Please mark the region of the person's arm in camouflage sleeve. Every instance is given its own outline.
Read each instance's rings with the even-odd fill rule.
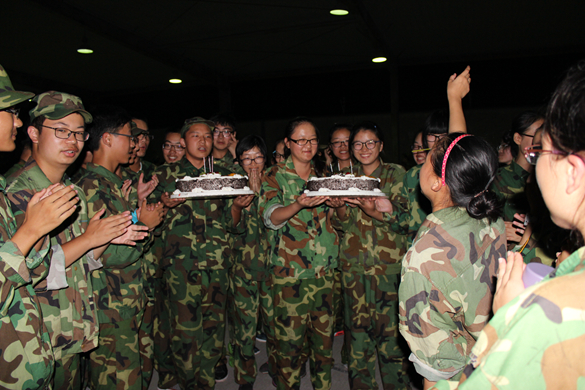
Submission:
[[[406,172],[402,166],[394,166],[392,171],[390,180],[392,183],[389,195],[389,200],[393,208],[387,212],[383,212],[383,217],[382,221],[373,220],[373,227],[384,227],[396,233],[404,235],[408,234],[408,220],[406,216],[408,212],[408,200],[402,194],[402,190],[405,174]]]

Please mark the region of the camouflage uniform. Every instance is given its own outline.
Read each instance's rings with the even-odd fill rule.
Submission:
[[[423,165],[416,165],[407,171],[404,177],[403,184],[400,195],[407,200],[407,212],[403,214],[402,218],[406,221],[408,228],[406,233],[407,237],[407,249],[409,249],[412,244],[421,225],[424,221],[426,217],[431,211],[430,201],[422,194],[420,186],[420,171]]]
[[[231,218],[231,206],[233,201],[222,198],[194,198],[169,210],[163,225],[161,239],[163,247],[161,262],[167,292],[166,305],[169,312],[172,334],[171,344],[172,356],[181,388],[186,389],[209,389],[215,387],[215,365],[221,356],[225,335],[225,319],[228,284],[228,270],[230,266],[231,249],[225,228],[228,218]],[[186,176],[197,177],[205,171],[195,167],[185,158],[176,163],[163,165],[155,171],[160,183],[151,197],[158,200],[163,192],[172,193],[175,189],[175,180]],[[230,172],[216,165],[215,172],[226,175]]]
[[[310,347],[310,364],[312,385],[316,389],[328,389],[331,385],[332,348],[332,330],[334,318],[332,307],[333,271],[338,261],[338,238],[327,216],[329,209],[325,204],[309,209],[303,209],[283,224],[276,226],[269,219],[275,208],[287,206],[295,202],[305,188],[306,182],[297,175],[292,159],[290,158],[270,168],[263,178],[259,207],[260,212],[269,231],[269,260],[273,286],[272,290],[274,316],[273,318],[278,381],[277,386],[278,390],[298,388],[300,381],[299,377],[304,344],[306,339]],[[315,172],[312,168],[310,176],[314,178]]]
[[[556,271],[546,277],[544,281],[528,288],[517,297],[499,310],[484,328],[471,352],[470,363],[466,368],[458,388],[462,390],[491,388],[506,389],[583,389],[583,373],[585,326],[585,318],[582,314],[585,310],[585,248],[581,248],[561,263]],[[454,389],[457,385],[452,382],[442,381],[435,386],[440,390]]]
[[[91,251],[68,267],[61,269],[59,277],[66,278],[66,288],[37,291],[45,324],[48,329],[56,363],[55,368],[54,389],[62,388],[81,389],[83,384],[81,361],[81,354],[97,347],[98,339],[98,322],[90,275],[91,270],[101,268],[101,263],[93,259],[93,252]],[[17,223],[20,227],[24,221],[26,209],[31,198],[35,193],[52,184],[32,157],[21,170],[16,173],[7,191]],[[50,234],[52,251],[50,258],[51,269],[65,263],[65,256],[60,246],[83,234],[88,223],[87,212],[87,204],[83,192],[78,188],[79,206],[77,215]],[[65,185],[72,184],[65,176],[61,182]]]
[[[99,347],[90,353],[90,384],[95,389],[109,389],[113,388],[138,389],[142,387],[143,377],[143,360],[148,357],[149,345],[142,345],[140,332],[143,320],[147,298],[144,288],[143,261],[143,249],[148,242],[138,242],[136,246],[109,245],[101,257],[103,268],[92,272],[92,280],[95,294],[97,298],[98,317],[100,326]],[[87,196],[89,219],[105,206],[106,210],[105,217],[132,210],[121,192],[122,182],[118,176],[99,165],[88,163],[85,171],[78,184]]]
[[[407,341],[412,352],[410,356],[418,373],[430,381],[452,378],[458,381],[467,358],[490,314],[499,258],[506,255],[506,240],[504,224],[501,218],[491,224],[487,219],[477,220],[470,217],[464,208],[449,207],[430,214],[421,227],[414,243],[404,258],[399,294],[400,306],[400,331]]]
[[[389,197],[394,209],[392,214],[385,213],[383,222],[369,216],[358,207],[347,207],[344,219],[334,218],[335,223],[344,232],[340,247],[340,257],[343,274],[343,283],[345,306],[346,341],[350,347],[349,360],[349,369],[350,389],[378,389],[375,377],[375,364],[377,355],[384,389],[407,389],[409,381],[406,372],[406,354],[399,344],[399,336],[397,331],[398,315],[398,288],[402,257],[406,251],[406,236],[398,233],[404,231],[405,224],[403,216],[407,200],[400,195],[405,171],[400,165],[382,163],[370,176],[380,178],[380,189]],[[364,175],[362,166],[358,164],[352,168],[356,175]]]
[[[18,171],[25,165],[26,161],[22,160],[18,160],[20,161],[14,165],[5,172],[4,176],[7,178],[12,176]]]
[[[490,189],[495,192],[499,198],[505,200],[503,216],[504,221],[514,221],[514,213],[525,213],[529,211],[528,201],[525,194],[525,186],[530,173],[526,171],[518,164],[513,160],[509,165],[499,168],[498,172]]]
[[[213,164],[229,170],[234,171],[236,167],[234,166],[238,166],[235,161],[230,151],[228,150],[226,154],[221,158],[214,158],[213,160]]]
[[[256,365],[254,353],[254,348],[259,320],[266,326],[262,327],[267,330],[267,345],[270,367],[275,368],[272,344],[274,339],[270,333],[271,328],[272,301],[270,292],[271,288],[267,267],[267,254],[268,249],[267,232],[258,210],[258,198],[254,198],[249,210],[243,208],[240,222],[237,227],[229,229],[237,235],[233,246],[234,256],[234,263],[230,273],[230,318],[232,322],[230,338],[233,347],[234,371],[235,381],[239,384],[254,383],[256,376]]]

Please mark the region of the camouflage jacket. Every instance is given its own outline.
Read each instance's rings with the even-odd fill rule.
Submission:
[[[164,269],[172,267],[187,278],[190,271],[197,269],[229,269],[231,265],[231,252],[230,235],[225,231],[231,217],[231,207],[234,200],[223,198],[190,198],[183,203],[169,210],[162,227],[161,241],[163,246],[161,264]],[[199,169],[192,165],[186,157],[180,161],[172,164],[164,164],[155,171],[160,183],[150,197],[152,202],[160,200],[162,193],[167,192],[171,194],[176,188],[175,181],[186,176],[197,177],[204,173],[204,168]],[[225,175],[232,173],[216,165],[215,172]]]
[[[118,245],[110,244],[101,257],[103,268],[92,272],[93,289],[97,297],[98,314],[100,323],[107,323],[127,320],[138,314],[145,307],[146,297],[144,289],[143,260],[143,251],[148,239],[134,246]],[[88,215],[90,219],[103,208],[107,209],[103,217],[120,214],[125,211],[132,211],[129,203],[122,194],[122,180],[117,176],[103,167],[89,162],[84,173],[77,183],[86,195],[88,204]]]
[[[232,155],[230,151],[228,150],[226,154],[221,158],[214,158],[213,161],[214,165],[217,165],[223,168],[227,169],[231,171],[235,171],[235,167],[234,166],[238,165]]]
[[[412,353],[410,358],[419,374],[431,381],[451,378],[458,379],[476,339],[488,320],[491,309],[499,258],[506,255],[506,239],[504,223],[501,218],[490,224],[487,219],[477,220],[470,217],[464,208],[451,207],[429,214],[421,227],[413,245],[404,257],[399,296],[399,330],[408,343]]]
[[[7,178],[13,175],[18,171],[25,165],[26,161],[22,160],[19,160],[19,161],[6,171],[4,175]]]
[[[268,243],[267,239],[268,233],[258,210],[258,205],[259,199],[255,198],[250,206],[250,210],[243,209],[240,222],[235,228],[228,229],[235,234],[233,249],[234,261],[232,269],[232,273],[237,276],[251,280],[264,280],[266,277],[267,265]]]
[[[411,246],[421,225],[432,210],[429,200],[422,194],[420,186],[420,171],[423,165],[416,165],[406,172],[401,190],[401,196],[407,200],[407,211],[403,216],[407,225],[407,229],[406,233],[407,237],[407,250]]]
[[[515,213],[525,213],[529,211],[528,201],[524,192],[526,183],[530,173],[526,171],[513,160],[509,165],[499,168],[498,172],[490,189],[495,192],[499,198],[505,200],[503,215],[504,221],[513,221]]]
[[[291,156],[287,160],[269,168],[262,180],[262,184],[259,203],[259,211],[266,225],[272,228],[268,233],[269,249],[269,260],[272,273],[281,277],[291,277],[301,279],[322,277],[330,269],[337,267],[339,250],[338,245],[338,238],[327,216],[329,209],[325,204],[309,209],[303,209],[278,228],[271,223],[270,217],[275,208],[287,206],[295,202],[305,189],[306,183],[296,172]],[[310,177],[316,176],[313,168]]]
[[[49,382],[53,372],[53,353],[48,332],[43,322],[38,298],[31,282],[33,273],[37,273],[38,279],[44,278],[48,271],[48,244],[39,253],[32,249],[26,258],[20,250],[10,239],[17,231],[17,224],[5,192],[6,180],[0,175],[0,315],[0,388],[25,389],[44,388]]]
[[[358,207],[346,207],[346,214],[344,219],[339,219],[335,213],[332,219],[333,225],[344,233],[340,245],[340,254],[341,266],[343,270],[356,273],[373,275],[384,274],[399,274],[401,270],[401,262],[406,250],[406,237],[399,233],[405,230],[400,225],[404,219],[401,215],[405,213],[406,201],[400,194],[403,183],[404,169],[401,165],[382,163],[370,176],[379,178],[381,191],[388,196],[393,206],[393,214],[384,214],[384,223],[369,216]],[[355,164],[352,170],[356,176],[365,175],[361,164]]]
[[[88,351],[97,347],[98,339],[98,322],[90,275],[91,269],[99,268],[101,264],[88,255],[84,255],[64,270],[68,287],[55,290],[49,290],[37,291],[45,324],[48,329],[56,361],[64,356]],[[8,197],[12,204],[12,208],[18,227],[24,222],[26,209],[30,200],[35,193],[52,184],[37,164],[35,160],[31,158],[17,174],[7,189]],[[51,251],[51,262],[56,261],[64,265],[64,252],[60,247],[73,239],[82,235],[88,223],[87,212],[87,204],[83,192],[78,188],[78,212],[58,228],[50,233]],[[61,182],[65,185],[72,184],[65,176]]]
[[[491,388],[506,389],[583,389],[583,376],[582,372],[585,331],[585,318],[582,314],[585,310],[585,246],[564,260],[555,272],[546,277],[543,282],[531,286],[506,305],[500,308],[481,333],[469,359],[470,363],[466,368],[458,388],[462,390]],[[441,390],[454,389],[458,386],[451,382],[441,381],[434,388]]]

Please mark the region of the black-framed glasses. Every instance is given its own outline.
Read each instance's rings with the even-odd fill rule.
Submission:
[[[317,145],[319,144],[319,140],[318,138],[308,139],[301,139],[295,140],[291,138],[290,139],[290,140],[300,146],[304,146],[308,143],[311,145]]]
[[[265,160],[265,156],[258,156],[254,158],[243,158],[239,160],[243,163],[242,164],[246,166],[252,164],[250,163],[254,162],[257,164],[262,164]]]
[[[283,158],[283,160],[285,156],[283,155],[285,154],[282,154],[276,151],[273,151],[273,154],[274,158]]]
[[[11,107],[1,110],[0,111],[4,111],[12,114],[18,117],[20,112],[20,109],[14,107]]]
[[[530,138],[534,138],[535,135],[525,134],[527,133],[521,133],[522,136],[525,136]]]
[[[222,130],[214,129],[213,132],[214,136],[219,136],[220,134],[223,135],[224,138],[229,138],[234,132],[235,131],[227,130]]]
[[[55,136],[60,139],[67,139],[73,134],[76,140],[79,141],[84,142],[88,140],[90,135],[88,132],[83,131],[79,132],[73,131],[67,128],[56,128],[44,125],[41,126],[44,127],[49,128],[55,131]]]
[[[352,145],[354,150],[361,150],[364,145],[365,145],[367,149],[373,149],[376,145],[376,144],[382,142],[380,141],[369,140],[365,142],[355,141]]]
[[[536,165],[537,161],[540,156],[545,153],[550,153],[556,155],[566,156],[569,154],[563,151],[553,150],[546,150],[542,149],[541,145],[534,145],[525,149],[525,157],[528,163],[532,165]]]
[[[151,142],[154,138],[154,135],[146,133],[142,133],[137,136],[138,140],[146,139],[147,137]]]
[[[185,148],[183,146],[174,144],[166,143],[165,142],[162,146],[163,149],[166,150],[170,150],[181,151]]]
[[[348,146],[349,144],[349,140],[341,140],[343,141],[339,141],[331,142],[330,144],[333,148],[337,149],[341,147],[343,145]]]
[[[130,142],[136,144],[138,141],[137,137],[132,135],[128,135],[119,133],[109,133],[116,136],[121,136],[128,137],[130,140]]]

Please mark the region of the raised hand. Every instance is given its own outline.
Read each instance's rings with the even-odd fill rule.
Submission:
[[[447,93],[449,100],[452,100],[453,98],[461,100],[465,97],[470,90],[471,77],[470,74],[470,66],[467,66],[463,72],[459,76],[455,73],[450,76],[447,87]]]
[[[257,169],[252,169],[249,174],[249,186],[252,191],[256,194],[259,194],[261,186],[261,175],[259,170]]]
[[[110,216],[105,218],[101,218],[107,210],[104,208],[95,214],[90,220],[86,230],[83,235],[84,239],[88,240],[90,248],[95,248],[109,243],[114,239],[126,233],[127,229],[132,223],[132,215],[127,211],[120,214]]]
[[[494,313],[500,308],[512,300],[525,290],[524,284],[522,280],[522,276],[526,266],[520,253],[508,251],[508,257],[507,261],[501,257],[499,260],[499,267],[497,277],[496,291],[494,297],[492,309]]]
[[[237,158],[236,153],[236,148],[239,141],[236,138],[235,134],[233,133],[231,133],[228,149],[232,155],[234,159]]]
[[[140,175],[139,180],[137,185],[138,197],[138,204],[142,204],[142,201],[148,197],[152,193],[156,187],[158,185],[159,181],[156,175],[152,175],[151,180],[145,183],[144,181],[144,174],[143,171]]]
[[[129,197],[132,190],[131,184],[132,184],[131,180],[128,179],[123,182],[122,188],[121,190],[124,197],[127,201],[129,201]]]

